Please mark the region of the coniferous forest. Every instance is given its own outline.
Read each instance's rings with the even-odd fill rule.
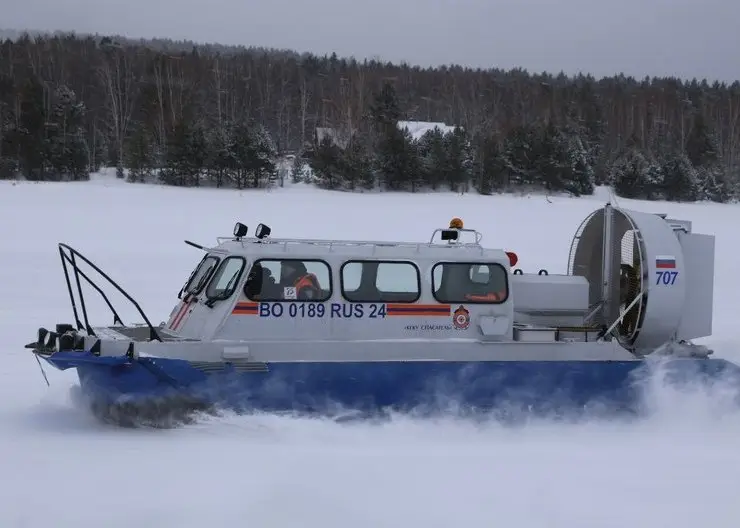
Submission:
[[[256,188],[303,180],[331,189],[416,191],[440,189],[487,194],[536,189],[580,195],[592,193],[595,185],[611,184],[619,196],[646,199],[731,201],[740,197],[740,84],[670,78],[636,79],[622,75],[606,78],[450,67],[429,68],[257,48],[229,47],[162,40],[135,41],[117,37],[27,34],[0,42],[0,178],[56,181],[83,180],[103,166],[116,166],[118,176],[134,182],[155,181],[170,185]],[[440,122],[449,125],[415,136],[398,121]],[[294,160],[290,170],[281,169],[284,158]]]

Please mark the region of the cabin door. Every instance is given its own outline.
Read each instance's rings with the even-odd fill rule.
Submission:
[[[212,310],[208,310],[205,303],[208,301],[203,294],[189,301],[187,307],[179,325],[176,330],[179,335],[190,338],[203,338],[203,329],[209,317],[216,317],[215,313],[211,314]]]

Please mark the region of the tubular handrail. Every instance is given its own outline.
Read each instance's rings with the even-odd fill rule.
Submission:
[[[80,276],[99,293],[113,314],[114,321],[124,325],[120,317],[105,293],[92,279],[79,268],[76,257],[78,257],[92,268],[127,299],[133,305],[149,327],[150,335],[150,340],[162,341],[156,330],[136,300],[130,295],[109,276],[90,260],[75,249],[65,243],[58,243],[59,252],[76,323],[79,330],[84,328],[90,335],[96,336],[89,322],[80,280]],[[67,263],[71,264],[74,273],[84,324],[80,320],[67,265]]]

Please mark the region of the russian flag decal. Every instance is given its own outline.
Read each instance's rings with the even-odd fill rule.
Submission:
[[[674,256],[656,256],[655,265],[656,269],[676,269],[676,260]]]

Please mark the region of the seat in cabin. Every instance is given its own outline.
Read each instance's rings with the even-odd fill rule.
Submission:
[[[279,289],[270,269],[262,266],[258,261],[252,267],[250,271],[244,287],[244,292],[247,298],[257,301],[263,299],[272,299],[279,293]]]

